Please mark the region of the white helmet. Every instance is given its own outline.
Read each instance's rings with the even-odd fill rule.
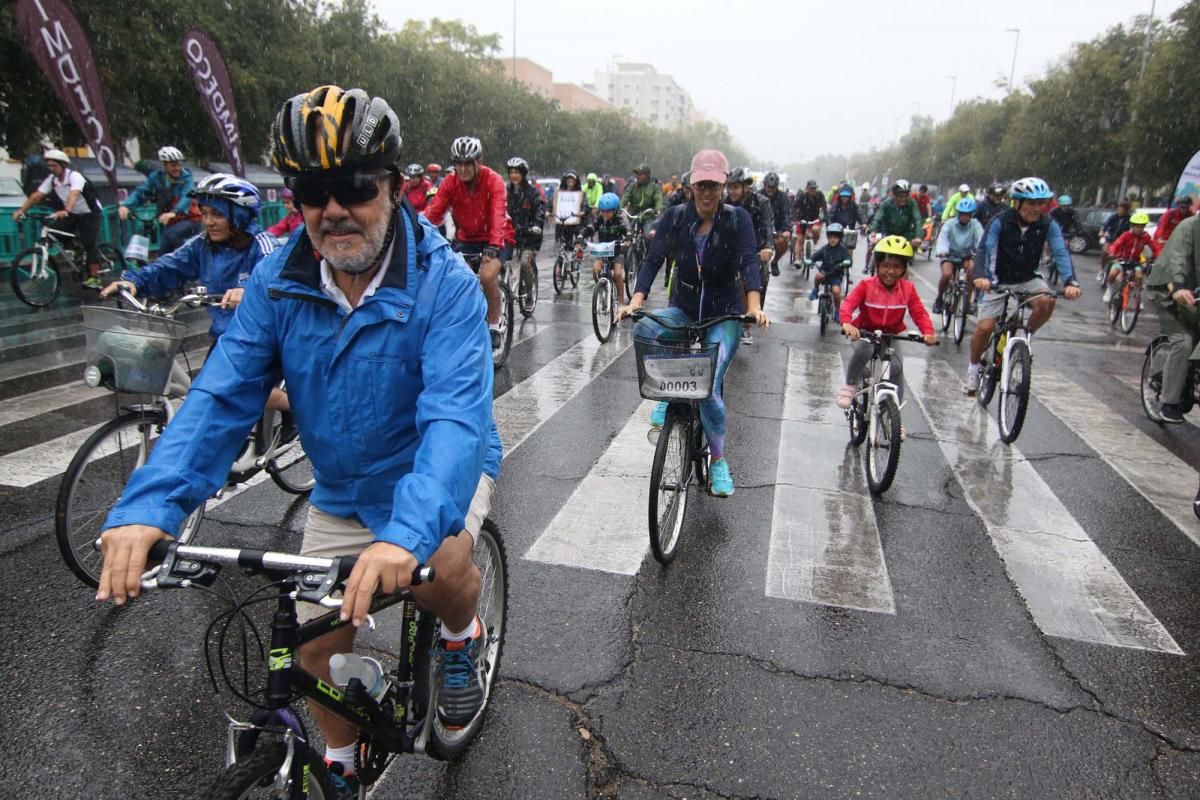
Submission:
[[[869,183],[863,183],[861,189],[863,191],[869,191],[871,187]]]
[[[59,149],[50,149],[45,152],[43,156],[45,160],[55,160],[69,165],[71,162],[70,158],[66,153]]]
[[[159,161],[163,163],[170,162],[182,162],[184,159],[184,155],[178,148],[171,146],[165,146],[160,148],[157,154]]]
[[[455,139],[452,144],[450,152],[452,161],[459,162],[468,162],[477,160],[482,155],[482,146],[480,140],[474,137],[464,136]]]
[[[909,181],[903,179],[899,179],[894,182],[892,189],[893,192],[906,193],[910,191],[910,186]]]
[[[962,183],[958,188],[959,193],[965,194],[970,192],[970,187],[967,183]]]

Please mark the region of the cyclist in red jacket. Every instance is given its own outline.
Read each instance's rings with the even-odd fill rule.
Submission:
[[[851,406],[858,382],[874,351],[874,344],[860,339],[860,330],[897,334],[906,331],[905,316],[910,315],[923,335],[926,344],[932,346],[937,342],[932,321],[913,283],[904,277],[915,253],[911,244],[904,236],[887,236],[878,242],[873,252],[876,265],[876,275],[861,280],[843,301],[840,310],[843,333],[856,344],[847,367],[846,382],[839,390],[836,400],[837,406],[845,410]],[[897,387],[899,399],[903,403],[904,391],[902,378],[903,364],[898,349],[891,361],[891,376]]]
[[[1102,302],[1107,304],[1111,298],[1112,286],[1121,274],[1121,264],[1131,262],[1137,265],[1135,269],[1134,281],[1140,285],[1144,279],[1141,261],[1144,250],[1149,247],[1153,258],[1157,258],[1163,248],[1145,230],[1150,221],[1148,214],[1139,211],[1130,216],[1130,229],[1121,234],[1110,246],[1108,252],[1112,266],[1109,271]]]
[[[506,181],[497,173],[481,163],[482,145],[476,137],[459,137],[451,144],[451,157],[456,171],[445,178],[422,214],[435,226],[443,224],[446,212],[450,210],[456,229],[454,247],[457,252],[482,255],[478,273],[487,301],[489,330],[494,348],[500,346],[502,336],[500,327],[501,299],[498,280],[501,267],[500,254],[506,244],[516,243],[513,228],[507,213]]]

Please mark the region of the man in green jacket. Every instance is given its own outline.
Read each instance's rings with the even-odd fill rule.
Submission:
[[[957,192],[951,196],[951,197],[942,213],[942,221],[945,222],[950,220],[956,216],[956,210],[958,201],[967,197],[974,197],[968,184],[964,183],[959,186]]]
[[[634,170],[635,182],[627,187],[622,198],[622,206],[635,218],[644,212],[652,210],[655,214],[642,222],[643,231],[648,238],[652,236],[651,226],[663,210],[664,203],[661,185],[651,179],[651,170],[648,164],[642,163]]]
[[[1193,216],[1178,224],[1146,281],[1148,287],[1154,291],[1160,310],[1159,318],[1162,334],[1168,337],[1167,356],[1163,366],[1161,394],[1161,418],[1167,423],[1178,424],[1183,422],[1182,409],[1190,359],[1200,359],[1200,311],[1194,291],[1200,283],[1196,267],[1200,260],[1200,217]]]
[[[891,190],[891,196],[880,204],[871,226],[875,239],[893,235],[901,236],[911,241],[914,251],[919,249],[923,236],[923,222],[916,203],[910,196],[910,186],[907,180],[901,179],[896,181]]]
[[[586,175],[586,180],[582,188],[586,199],[588,208],[593,210],[597,208],[600,197],[604,192],[603,185],[596,173],[590,172]]]

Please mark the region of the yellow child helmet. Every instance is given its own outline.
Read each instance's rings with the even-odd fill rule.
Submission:
[[[880,240],[875,247],[874,252],[878,261],[881,255],[894,255],[902,257],[908,262],[913,258],[914,252],[910,242],[905,237],[894,235],[889,235]]]
[[[1136,212],[1130,217],[1130,225],[1148,225],[1151,221],[1147,213],[1143,212]]]

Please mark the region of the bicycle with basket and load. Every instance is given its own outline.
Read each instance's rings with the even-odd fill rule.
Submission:
[[[191,384],[190,369],[182,349],[188,331],[187,324],[174,318],[184,308],[218,304],[222,296],[198,289],[168,306],[143,303],[123,289],[120,298],[130,309],[92,305],[83,307],[86,341],[85,384],[113,391],[118,414],[98,427],[81,445],[63,475],[55,505],[55,537],[64,561],[82,582],[96,588],[102,567],[100,554],[93,546],[111,509],[118,501],[133,471],[146,462],[165,426],[169,424]],[[313,469],[293,428],[286,425],[282,413],[267,408],[248,436],[229,472],[228,485],[243,483],[264,470],[284,492],[306,495],[314,485]],[[204,517],[203,504],[185,520],[177,538],[184,543],[193,541]]]
[[[9,277],[11,287],[18,298],[29,307],[42,308],[51,305],[58,298],[64,279],[69,279],[81,286],[89,276],[86,252],[76,234],[52,227],[51,210],[31,209],[22,217],[42,222],[42,226],[35,244],[19,253],[10,264]],[[97,246],[100,256],[98,278],[103,282],[116,279],[124,271],[126,264],[122,253],[109,242],[100,242]]]
[[[343,589],[356,561],[356,557],[318,558],[258,550],[199,547],[161,540],[150,550],[150,560],[162,562],[143,575],[143,590],[194,588],[226,600],[229,606],[210,623],[204,641],[209,681],[216,692],[221,684],[254,709],[245,721],[229,715],[223,769],[201,796],[212,800],[263,797],[291,800],[332,800],[337,794],[329,769],[296,702],[308,698],[359,730],[354,763],[356,777],[364,788],[375,784],[396,755],[423,754],[442,761],[460,756],[482,729],[502,655],[508,600],[508,580],[505,550],[496,525],[485,519],[475,546],[474,560],[482,578],[478,613],[484,629],[483,665],[485,692],[483,705],[470,722],[460,727],[445,726],[437,718],[438,686],[432,652],[440,621],[417,604],[409,590],[374,597],[363,633],[376,629],[375,614],[399,606],[399,640],[373,642],[372,653],[395,665],[386,670],[377,658],[352,657],[373,662],[374,686],[365,686],[361,677],[350,677],[345,684],[328,684],[300,666],[298,652],[301,646],[337,629],[341,623],[335,610],[301,624],[297,609],[299,601],[337,610],[343,600],[332,596]],[[241,599],[227,598],[211,589],[225,566],[251,576],[264,576],[271,581]],[[263,636],[249,610],[260,604],[274,604],[267,637]],[[412,577],[412,586],[437,579],[431,567],[419,565]],[[264,678],[251,680],[255,670]]]
[[[646,399],[668,403],[664,424],[658,434],[650,475],[648,514],[650,544],[656,560],[665,565],[674,559],[680,539],[691,485],[708,492],[711,488],[709,451],[698,403],[711,398],[714,390],[719,345],[704,341],[706,330],[725,322],[755,323],[755,317],[748,315],[725,315],[683,325],[679,325],[640,308],[630,316],[635,322],[645,317],[682,336],[675,341],[634,337],[640,394]]]

